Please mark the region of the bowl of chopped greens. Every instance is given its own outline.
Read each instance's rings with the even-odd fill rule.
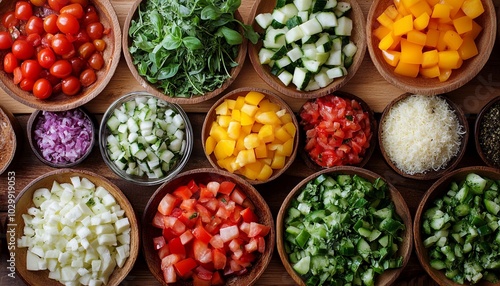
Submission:
[[[123,96],[112,103],[102,118],[99,133],[99,146],[103,159],[110,169],[123,179],[141,185],[154,185],[159,184],[176,176],[186,165],[191,154],[194,140],[192,127],[188,117],[181,106],[160,99],[146,92],[133,92]]]
[[[329,94],[345,85],[354,75],[360,66],[366,50],[365,27],[365,18],[359,4],[354,0],[324,1],[283,1],[256,1],[249,18],[254,30],[261,35],[260,40],[256,43],[249,43],[249,59],[260,77],[273,88],[288,96],[296,98],[315,98]]]
[[[500,269],[499,249],[500,241],[500,196],[499,192],[500,182],[500,169],[483,166],[472,166],[455,170],[436,181],[425,194],[418,207],[415,217],[413,230],[414,234],[416,252],[420,262],[428,274],[440,285],[499,285]]]
[[[277,217],[277,248],[281,259],[287,271],[298,285],[342,285],[356,281],[365,285],[389,285],[395,281],[409,260],[413,245],[411,215],[403,198],[396,188],[376,173],[358,167],[340,166],[322,170],[307,177],[296,186],[284,200]]]
[[[237,10],[241,2],[237,0],[223,1],[181,1],[135,0],[125,21],[122,40],[124,55],[128,66],[136,80],[150,93],[164,100],[180,104],[194,104],[213,98],[225,90],[235,79],[241,70],[246,56],[247,46],[247,37],[255,42],[258,36],[250,26],[244,24],[240,15]]]

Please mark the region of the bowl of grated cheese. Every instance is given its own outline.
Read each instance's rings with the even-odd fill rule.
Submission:
[[[384,110],[381,117],[378,132],[379,145],[383,156],[390,167],[403,177],[420,180],[432,180],[455,168],[464,155],[468,139],[468,125],[466,117],[460,107],[444,96],[425,96],[405,93],[392,101]]]

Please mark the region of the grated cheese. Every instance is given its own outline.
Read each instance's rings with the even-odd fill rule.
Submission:
[[[402,171],[408,174],[423,173],[430,170],[438,170],[444,168],[447,164],[459,151],[461,138],[464,134],[464,128],[459,122],[457,116],[449,105],[442,97],[433,96],[412,95],[394,105],[387,114],[381,125],[381,141],[390,160]]]

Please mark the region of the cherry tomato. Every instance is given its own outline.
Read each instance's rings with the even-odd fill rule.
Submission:
[[[53,10],[57,12],[59,12],[68,2],[69,1],[63,0],[48,0],[49,7]]]
[[[44,78],[39,78],[34,84],[33,89],[33,93],[37,98],[41,99],[45,99],[49,97],[52,93],[53,89],[51,84],[48,80]]]
[[[30,0],[30,3],[35,6],[41,7],[44,6],[47,2],[47,0]]]
[[[77,3],[81,5],[82,7],[86,7],[89,3],[89,1],[87,0],[70,0],[70,3]]]
[[[20,39],[16,39],[12,45],[12,52],[16,58],[23,60],[29,59],[29,58],[33,57],[35,53],[35,49],[34,48],[28,41]]]
[[[9,32],[4,31],[0,31],[0,50],[5,49],[9,49],[12,47],[13,41],[13,40]]]
[[[45,69],[41,71],[40,78],[44,78],[48,80],[53,87],[60,83],[61,79],[58,78],[50,74],[51,73],[47,70]]]
[[[59,32],[59,28],[57,26],[57,20],[58,16],[56,14],[52,14],[50,15],[49,15],[44,18],[43,25],[44,29],[47,33],[56,34]]]
[[[68,60],[72,58],[77,56],[77,50],[72,47],[71,51],[63,55],[62,54],[62,59]]]
[[[16,2],[15,13],[15,17],[20,20],[28,20],[33,14],[33,10],[31,4],[25,1],[18,1]]]
[[[34,47],[37,47],[42,44],[41,43],[42,37],[41,38],[40,34],[32,33],[34,34],[29,34],[26,39],[26,41]]]
[[[79,78],[82,85],[82,86],[87,87],[91,85],[95,82],[96,82],[97,78],[95,71],[91,68],[88,68],[81,73]]]
[[[38,63],[44,68],[48,69],[54,64],[56,60],[56,56],[54,52],[53,52],[51,48],[44,48],[38,52],[37,57]]]
[[[46,33],[43,37],[41,41],[41,45],[44,47],[49,47],[49,48],[51,47],[51,43],[54,36],[54,35],[50,33]]]
[[[74,76],[70,76],[62,80],[61,84],[62,90],[63,93],[67,95],[73,95],[77,94],[80,90],[81,88],[81,84],[78,78]]]
[[[95,23],[90,23],[90,24],[86,26],[86,29],[87,33],[91,39],[95,40],[96,39],[101,39],[103,35],[104,28],[102,24],[99,22],[93,22]]]
[[[73,48],[72,44],[71,43],[64,34],[57,34],[52,38],[51,45],[51,46],[54,52],[58,55],[64,55],[70,52]]]
[[[93,44],[95,47],[97,51],[102,52],[105,50],[106,46],[106,42],[104,40],[100,39],[95,39],[97,40],[93,40]]]
[[[75,18],[79,19],[83,18],[83,17],[85,13],[81,4],[79,3],[75,3],[64,6],[60,11],[60,14],[70,14],[74,16]]]
[[[99,17],[97,13],[98,12],[92,11],[94,12],[90,11],[92,12],[86,12],[84,17],[83,20],[83,25],[86,26],[92,23],[99,22]]]
[[[89,66],[91,67],[95,70],[99,70],[103,67],[104,63],[104,60],[101,53],[97,52],[95,52],[95,53],[91,55],[88,61]]]
[[[34,82],[36,82],[32,79],[26,79],[26,78],[22,80],[21,81],[19,84],[20,88],[25,91],[31,92],[33,90]]]
[[[92,41],[88,35],[86,31],[85,27],[81,27],[79,32],[76,34],[75,39],[72,44],[76,47],[74,48],[78,48],[83,44]]]
[[[42,68],[40,64],[39,64],[37,60],[29,59],[24,61],[23,61],[21,65],[21,68],[23,79],[28,79],[35,80],[40,77],[39,76],[42,70]]]
[[[72,67],[69,61],[65,60],[57,60],[50,68],[50,74],[58,78],[63,78],[68,77],[71,73],[72,71]]]
[[[60,31],[66,34],[77,34],[80,28],[80,25],[77,18],[71,14],[62,13],[59,16],[56,23]]]
[[[6,28],[8,29],[12,27],[17,25],[19,22],[19,20],[15,17],[15,13],[14,11],[10,11],[10,12],[5,13],[2,18],[2,25]]]
[[[17,66],[19,67],[15,67],[13,71],[13,83],[17,85],[18,84],[20,83],[23,78],[22,79],[22,74],[21,67]]]
[[[83,59],[88,59],[96,50],[96,49],[93,43],[89,42],[83,44],[79,47],[78,52],[79,56]]]
[[[16,57],[15,57],[13,53],[10,52],[4,56],[3,67],[4,67],[4,71],[8,73],[13,73],[14,70],[17,66],[18,68],[18,61]]]
[[[31,16],[25,25],[25,31],[27,34],[31,34],[34,33],[42,35],[44,32],[44,21],[40,18],[36,16]]]
[[[72,74],[78,77],[85,66],[85,64],[86,64],[84,60],[78,57],[74,57],[68,60],[71,63],[72,67]]]

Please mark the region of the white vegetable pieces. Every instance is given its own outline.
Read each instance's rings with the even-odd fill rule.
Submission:
[[[116,266],[122,268],[130,254],[130,223],[123,210],[109,191],[100,186],[96,186],[88,179],[75,176],[71,178],[71,183],[60,183],[54,181],[50,190],[46,188],[41,188],[35,191],[33,195],[34,207],[28,208],[28,213],[22,215],[25,224],[24,234],[18,241],[18,247],[27,247],[27,269],[32,271],[49,270],[49,277],[67,285],[98,285],[107,284],[109,278]]]

